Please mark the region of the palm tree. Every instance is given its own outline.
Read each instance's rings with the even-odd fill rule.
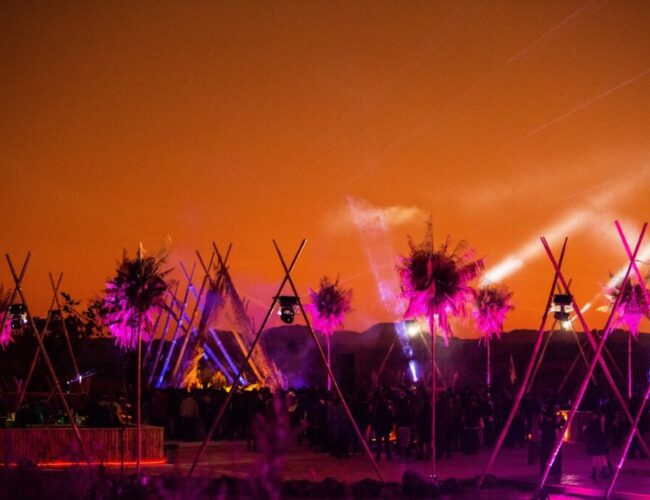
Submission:
[[[474,259],[474,252],[466,250],[464,242],[459,243],[452,249],[448,238],[438,249],[434,248],[432,225],[429,221],[427,233],[423,242],[418,245],[409,240],[410,254],[401,258],[401,264],[398,268],[403,295],[408,301],[405,320],[423,316],[428,319],[431,333],[432,383],[432,438],[431,442],[432,460],[432,474],[436,476],[435,447],[435,403],[436,399],[435,364],[435,347],[438,329],[440,331],[446,346],[453,333],[449,323],[449,316],[464,318],[467,314],[467,307],[474,297],[474,291],[469,283],[483,270],[484,264],[483,259]]]
[[[164,297],[168,287],[166,276],[171,270],[161,270],[165,260],[165,256],[145,257],[141,243],[134,259],[129,258],[126,251],[114,277],[107,282],[102,310],[103,318],[110,332],[115,338],[115,342],[124,350],[132,350],[137,348],[137,363],[136,412],[137,437],[136,464],[138,477],[140,473],[141,449],[141,377],[142,345],[143,335],[146,341],[153,339],[153,314],[165,306]]]
[[[486,380],[488,395],[491,387],[491,372],[490,343],[493,335],[500,339],[506,315],[515,307],[510,303],[512,296],[512,292],[504,285],[499,286],[491,285],[480,288],[477,292],[475,298],[475,307],[472,313],[476,325],[480,335],[479,339],[479,343],[484,341],[486,346],[487,361],[486,366]]]
[[[311,289],[309,291],[311,303],[304,305],[312,318],[312,324],[314,328],[325,336],[327,347],[327,364],[331,366],[331,338],[334,332],[334,329],[342,325],[346,315],[350,312],[351,306],[352,290],[342,288],[339,284],[339,279],[332,283],[326,276],[321,279],[318,291]],[[327,389],[331,391],[331,379],[328,374],[328,380]]]
[[[632,398],[632,339],[637,340],[641,319],[644,317],[650,317],[650,310],[649,305],[646,300],[647,292],[646,283],[633,283],[629,279],[621,292],[621,283],[612,287],[608,292],[609,299],[614,304],[618,295],[622,293],[617,311],[616,325],[625,327],[628,331],[628,398]]]

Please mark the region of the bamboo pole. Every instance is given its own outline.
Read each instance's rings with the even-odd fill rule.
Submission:
[[[327,364],[330,368],[331,370],[331,342],[330,335],[326,335],[327,349]],[[331,377],[328,372],[327,383],[327,388],[328,392],[331,391],[332,381]]]
[[[628,338],[627,361],[627,395],[629,401],[632,397],[632,336],[631,332],[628,332]]]
[[[255,330],[246,313],[245,306],[235,288],[226,263],[232,247],[231,243],[227,250],[225,258],[222,258],[221,254],[214,240],[212,246],[218,260],[225,279],[225,284],[228,289],[228,294],[231,300],[233,312],[235,316],[232,327],[232,333],[244,356],[247,349],[245,345],[243,337],[237,328],[238,324],[245,330],[252,334]],[[270,377],[274,377],[277,385],[281,387],[281,381],[273,371],[273,367],[268,362],[266,353],[263,351],[261,361],[259,358],[260,354],[258,349],[248,365],[262,384]]]
[[[209,274],[206,274],[203,279],[198,298],[195,303],[192,313],[190,317],[190,321],[187,327],[187,333],[184,338],[183,342],[170,377],[172,381],[174,380],[182,363],[183,359],[192,331],[192,325],[198,311],[203,293],[209,280]],[[214,253],[212,253],[207,269],[211,267],[214,257]]]
[[[565,238],[561,251],[558,263],[550,289],[546,305],[543,312],[537,337],[526,372],[517,392],[516,397],[504,426],[500,433],[494,448],[483,472],[477,483],[477,489],[479,489],[493,465],[513,421],[527,387],[534,366],[542,344],[544,333],[558,278],[558,273],[564,258],[568,238]]]
[[[293,269],[307,241],[303,239],[280,285],[277,294],[273,297],[272,302],[259,328],[251,346],[248,351],[242,364],[240,367],[231,387],[219,409],[206,435],[202,444],[197,453],[188,473],[188,477],[191,477],[198,463],[202,457],[213,435],[222,419],[229,404],[240,383],[241,377],[252,355],[254,349],[258,342],[263,330],[271,316],[279,299],[279,297],[288,279],[288,275]]]
[[[68,418],[74,434],[80,448],[81,453],[88,464],[92,463],[86,451],[79,429],[60,385],[59,381],[44,344],[36,326],[23,291],[19,280],[9,254],[5,254],[15,285],[22,302],[25,306],[26,313],[30,324],[34,332],[45,363],[54,383],[57,392]],[[27,265],[31,259],[31,252],[28,252],[23,268],[25,271]]]
[[[62,328],[66,340],[66,344],[72,361],[76,379],[79,384],[81,390],[81,377],[76,358],[72,346],[67,326],[62,314],[62,309],[58,295],[58,291],[64,273],[60,273],[58,281],[58,286],[55,287],[53,276],[51,273],[48,273],[49,278],[58,310],[61,317]]]
[[[149,374],[147,382],[148,386],[152,384],[162,353],[166,339],[172,315],[173,309],[178,301],[176,297],[176,293],[178,286],[174,291],[170,291],[170,301],[171,303],[167,313],[165,321],[159,342]]]
[[[489,334],[486,338],[486,358],[487,356],[486,365],[487,369],[486,380],[487,391],[488,397],[491,393],[491,370],[490,347],[490,337]]]
[[[569,429],[575,415],[579,406],[582,401],[594,369],[597,363],[601,361],[601,365],[605,371],[606,365],[602,359],[601,354],[608,336],[611,330],[613,319],[619,306],[622,294],[618,294],[615,301],[608,319],[599,344],[596,348],[587,373],[583,378],[578,393],[574,400],[565,425],[561,432],[556,439],[553,449],[546,464],[537,489],[538,493],[542,490],[548,477],[551,468],[561,448],[565,431]],[[631,270],[633,266],[647,228],[647,222],[642,229],[635,249],[622,282],[622,289],[627,284]],[[554,266],[556,266],[549,247],[545,239],[546,238],[542,238],[542,242]],[[556,267],[557,274],[562,283],[567,288],[561,271]],[[575,299],[572,299],[574,307],[582,321],[584,321],[575,302]],[[634,422],[630,415],[630,421],[632,425],[632,429],[636,429]],[[588,327],[584,329],[587,331]],[[627,412],[629,416],[629,409]]]
[[[625,461],[635,433],[633,429],[637,428],[649,397],[650,397],[650,382],[649,382],[645,392],[645,394],[641,401],[634,420],[634,426],[630,428],[626,438],[622,453],[606,491],[606,498],[609,499],[611,495],[614,485],[619,475]]]
[[[612,391],[617,399],[629,423],[633,424],[633,418],[621,393],[613,378],[608,366],[603,357],[599,357],[598,362]],[[599,347],[583,315],[574,298],[572,298],[572,305],[577,316],[583,328],[585,334],[594,352]],[[542,238],[542,242],[552,264],[557,270],[557,264],[545,238]],[[637,428],[636,432],[641,446],[646,454],[650,455],[650,451]],[[563,286],[568,290],[568,286],[560,270],[558,276]],[[630,255],[630,262],[633,269],[636,266],[634,257]],[[647,222],[641,232],[641,240],[647,228]],[[606,346],[603,345],[604,352],[607,352]],[[603,331],[603,336],[605,335],[605,331]]]
[[[146,364],[150,358],[153,347],[155,334],[158,330],[159,325],[166,308],[168,312],[170,308],[166,304],[166,298],[165,301],[165,305],[159,309],[155,320],[153,325],[152,332],[152,337],[150,342],[148,343],[146,352],[144,358],[144,363]],[[171,295],[172,291],[168,288],[168,294]],[[177,284],[175,288],[177,290]]]
[[[15,410],[16,414],[19,411],[27,392],[28,387],[31,382],[32,377],[40,356],[40,350],[38,345],[35,351],[23,386],[16,403]],[[42,332],[35,330],[33,335],[40,336],[44,339],[49,327],[53,310],[55,303],[55,297],[61,282],[62,275],[61,274],[54,290],[54,295],[51,300],[46,319]]]
[[[574,369],[580,360],[580,354],[579,354],[575,356],[573,361],[568,370],[565,374],[561,383],[558,389],[558,393],[561,393],[568,380]]]
[[[364,436],[360,430],[351,412],[344,396],[329,365],[322,348],[312,327],[303,305],[299,297],[298,292],[291,276],[291,272],[286,263],[275,240],[273,240],[276,252],[284,270],[288,282],[294,295],[298,299],[297,303],[301,313],[322,361],[326,367],[334,388],[357,436],[368,457],[371,462],[380,481],[383,483],[383,478],[381,473]]]
[[[645,285],[645,280],[640,271],[634,259],[632,259],[631,250],[621,226],[620,222],[617,219],[614,223],[627,255],[632,262],[632,269],[642,290],[646,304],[650,306],[650,294]],[[632,357],[631,352],[632,348],[631,339],[631,334],[628,334],[628,397],[632,398]]]
[[[208,328],[209,332],[235,374],[237,373],[237,368],[231,358],[225,347],[213,329]],[[214,253],[217,257],[220,270],[226,273],[226,265],[232,248],[232,244],[229,244],[225,257],[223,260],[220,253],[213,241]],[[243,356],[247,354],[247,349],[241,337],[234,328],[231,332],[235,341]],[[251,358],[250,366],[254,375],[260,383],[264,383],[264,378],[253,360]],[[209,273],[209,269],[205,264],[199,252],[197,250],[196,254],[201,265],[206,273]],[[197,297],[196,291],[193,292],[196,299]],[[245,378],[239,382],[245,383]],[[199,311],[203,314],[203,309]]]
[[[544,343],[540,354],[535,365],[535,367],[529,381],[528,386],[526,393],[530,392],[535,381],[542,362],[545,356],[546,351],[550,342],[555,326],[557,322],[555,319],[553,323],[549,330]]]
[[[383,359],[378,371],[378,381],[384,369],[391,354],[396,346],[397,340],[395,339],[390,346],[386,353],[386,354]]]

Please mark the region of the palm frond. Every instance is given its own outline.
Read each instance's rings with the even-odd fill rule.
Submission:
[[[612,304],[616,301],[620,294],[621,295],[617,311],[616,325],[625,327],[633,337],[637,338],[641,321],[644,316],[650,318],[650,307],[646,300],[646,296],[648,293],[645,283],[633,283],[628,280],[622,290],[620,283],[608,289],[606,294]]]
[[[311,303],[306,304],[305,307],[312,318],[312,322],[315,329],[325,335],[331,336],[336,328],[342,325],[345,317],[351,309],[352,290],[342,288],[339,284],[339,280],[332,282],[326,276],[321,279],[318,291],[310,289],[309,294],[311,299]]]
[[[106,283],[105,296],[100,313],[106,325],[120,347],[126,350],[134,349],[137,344],[137,334],[139,329],[145,340],[150,340],[153,334],[150,327],[153,323],[152,317],[155,311],[165,306],[164,297],[168,289],[166,278],[170,270],[163,270],[164,259],[144,255],[144,250],[140,247],[135,257],[130,259],[125,249],[122,261],[117,268],[115,277]]]
[[[474,298],[474,291],[470,284],[484,268],[484,259],[475,259],[474,252],[467,250],[464,242],[458,242],[451,252],[451,243],[448,237],[437,250],[432,245],[432,237],[427,236],[420,245],[416,245],[409,239],[410,254],[401,258],[401,265],[397,267],[402,287],[402,296],[408,300],[408,305],[405,318],[425,316],[432,320],[436,317],[446,343],[453,334],[448,321],[448,316],[463,317],[467,316],[467,306]]]
[[[505,285],[498,286],[490,285],[479,289],[476,293],[475,298],[475,306],[472,313],[475,323],[480,334],[479,341],[484,340],[490,340],[493,335],[500,338],[506,316],[508,312],[515,308],[511,303],[512,293]]]

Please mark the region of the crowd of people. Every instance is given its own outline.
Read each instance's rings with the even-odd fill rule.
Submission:
[[[423,385],[401,386],[354,391],[346,394],[346,400],[357,427],[372,450],[377,460],[427,460],[431,458],[432,411],[430,393]],[[483,447],[492,447],[505,424],[514,399],[512,394],[506,390],[487,392],[466,387],[460,390],[443,389],[438,392],[436,400],[436,457],[441,460],[451,459],[455,453],[474,455]],[[342,459],[362,451],[354,428],[336,393],[318,389],[299,388],[283,391],[281,395],[288,417],[288,422],[296,443]],[[169,389],[156,391],[148,397],[147,412],[150,423],[164,426],[169,439],[202,440],[226,395],[225,391],[213,390],[178,391]],[[537,397],[527,394],[523,399],[505,438],[504,446],[522,448],[528,444],[528,461],[544,464],[565,422],[558,397],[550,393]],[[630,426],[615,398],[602,398],[593,403],[592,419],[582,429],[588,455],[599,458],[593,460],[597,475],[608,475],[612,466],[607,455],[611,446],[621,446]],[[241,391],[235,394],[213,439],[246,440],[248,450],[256,450],[256,421],[269,418],[274,409],[272,392],[266,388]],[[641,434],[650,432],[650,416],[647,410],[639,425]],[[560,454],[550,474],[560,474],[562,465]],[[636,440],[629,454],[632,458],[641,451]],[[638,396],[630,403],[633,411],[641,401]]]
[[[213,436],[214,440],[244,440],[249,451],[257,450],[257,427],[275,417],[279,407],[273,401],[281,400],[292,439],[299,445],[340,458],[362,452],[360,442],[346,410],[336,393],[318,389],[291,389],[273,394],[267,387],[235,392],[220,425]],[[352,391],[346,394],[346,401],[359,431],[374,453],[377,460],[427,460],[431,458],[432,409],[430,393],[424,385],[401,386]],[[442,389],[436,395],[436,458],[442,460],[451,459],[455,453],[474,455],[483,447],[492,447],[504,426],[513,402],[513,395],[506,390],[491,392],[465,388],[460,390]],[[228,393],[221,389],[196,389],[191,391],[175,389],[161,389],[145,392],[143,400],[144,422],[164,427],[167,440],[201,441]],[[522,448],[528,444],[529,462],[545,462],[564,423],[558,398],[552,395],[537,397],[527,394],[523,399],[505,438],[504,446]],[[610,446],[620,446],[629,428],[629,423],[614,399],[601,399],[597,404],[583,430],[586,452],[592,459],[592,477],[605,476],[611,473]],[[100,427],[128,425],[132,410],[125,397],[114,394],[100,397],[90,396],[80,402],[77,409],[85,425]],[[27,402],[16,417],[18,423],[46,423],[47,405]],[[647,409],[639,424],[641,434],[650,432],[650,417]],[[641,450],[636,440],[630,451],[630,458],[634,458]],[[561,474],[561,455],[550,474]],[[638,396],[629,405],[633,412],[641,400]]]

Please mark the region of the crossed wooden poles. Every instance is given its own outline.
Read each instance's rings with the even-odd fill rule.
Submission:
[[[55,302],[60,309],[60,304],[58,298],[58,290],[62,278],[61,274],[55,286],[51,273],[50,279],[54,294],[46,322],[42,332],[38,330],[28,305],[25,294],[22,288],[22,283],[31,261],[31,252],[28,252],[19,275],[17,273],[9,254],[5,254],[6,259],[14,282],[14,287],[9,304],[13,304],[17,294],[25,308],[28,322],[34,333],[38,346],[30,371],[30,379],[40,351],[54,386],[54,390],[58,396],[70,423],[81,453],[85,461],[90,465],[91,461],[87,452],[73,414],[64,394],[55,370],[44,344],[44,337],[50,322],[53,309]],[[29,382],[29,378],[25,384],[20,399],[21,403]],[[2,319],[0,326],[4,325],[8,314],[8,309]],[[68,346],[72,352],[67,331],[64,325],[64,332],[68,341]],[[75,362],[75,369],[79,378],[79,373]]]
[[[611,374],[605,370],[606,364],[601,355],[607,339],[612,329],[617,311],[623,294],[618,294],[613,305],[599,344],[597,346],[588,371],[583,378],[571,408],[564,428],[557,438],[550,456],[543,471],[538,487],[538,491],[542,490],[548,477],[551,468],[562,446],[564,432],[569,428],[583,398],[596,364],[600,362],[602,368],[606,375],[611,379]],[[622,281],[621,290],[626,288],[632,268],[636,266],[635,260],[647,228],[647,222],[643,226],[633,253],[628,252],[629,264]],[[640,442],[645,446],[643,439],[632,417],[626,404],[616,386],[611,380],[612,389],[616,388],[615,392],[633,429],[638,434]],[[564,278],[560,270],[558,269],[546,240],[541,240],[558,274],[559,279],[565,284]],[[590,331],[574,299],[572,299],[579,318],[585,329],[585,333]]]
[[[551,468],[563,443],[563,436],[570,425],[581,402],[596,365],[600,365],[610,387],[631,425],[629,441],[636,435],[644,451],[648,454],[648,449],[642,437],[622,395],[615,383],[602,354],[608,336],[612,329],[614,317],[620,304],[621,293],[617,296],[599,342],[594,337],[582,314],[581,310],[570,292],[569,286],[561,270],[562,263],[566,248],[567,239],[565,239],[558,261],[556,260],[545,238],[541,237],[541,241],[554,269],[555,273],[547,304],[543,314],[540,329],[526,373],[523,379],[505,425],[501,432],[487,464],[477,484],[478,489],[491,469],[511,425],[529,381],[542,342],[542,338],[556,285],[560,283],[572,299],[572,306],[594,353],[586,374],[582,380],[564,428],[558,435],[551,454],[542,474],[537,492],[541,491],[548,477]],[[637,278],[641,276],[636,264],[635,260],[647,228],[647,222],[642,229],[635,249],[632,253],[617,220],[615,223],[620,235],[630,262],[622,283],[623,288],[628,281],[630,272],[634,269]]]
[[[205,276],[198,292],[192,282],[196,265],[189,273],[182,262],[180,266],[184,274],[187,284],[182,301],[178,299],[174,291],[170,290],[170,301],[160,340],[152,361],[147,383],[152,384],[155,380],[157,385],[161,385],[168,374],[168,369],[172,365],[172,371],[169,378],[172,383],[176,383],[187,351],[190,346],[192,327],[197,316],[204,314],[204,293],[212,282],[210,271],[216,255],[218,262],[218,273],[222,273],[229,288],[228,295],[233,301],[236,316],[241,320],[245,313],[245,306],[234,290],[227,264],[233,245],[229,245],[224,257],[214,242],[212,242],[213,251],[207,264],[197,250],[196,255]],[[231,383],[237,371],[237,367],[218,334],[211,326],[202,324],[203,317],[198,327],[200,334],[208,334],[212,339],[226,361],[221,361],[207,343],[205,338],[197,338],[193,342],[201,342],[205,352]],[[162,368],[158,374],[158,369],[166,342],[172,318],[177,322],[173,330],[169,347],[162,363]],[[239,332],[233,330],[233,336],[244,357],[248,350]],[[265,379],[260,368],[251,358],[250,366],[254,376],[261,382]],[[195,300],[190,313],[188,303],[191,297]],[[180,343],[180,348],[177,353],[176,347],[181,335],[185,335]],[[246,383],[244,378],[239,382]]]
[[[294,295],[297,299],[297,304],[322,361],[327,370],[329,376],[332,380],[332,384],[351,423],[359,440],[372,464],[380,481],[384,482],[381,473],[364,437],[355,421],[328,362],[324,352],[311,325],[302,303],[299,297],[291,274],[306,244],[306,240],[303,238],[289,265],[288,266],[275,240],[273,242],[275,249],[284,271],[284,277],[261,324],[253,341],[225,399],[220,407],[188,472],[188,477],[191,477],[197,465],[203,456],[214,433],[218,427],[233,396],[239,387],[241,376],[249,362],[264,329],[274,311],[284,287],[288,283]]]

